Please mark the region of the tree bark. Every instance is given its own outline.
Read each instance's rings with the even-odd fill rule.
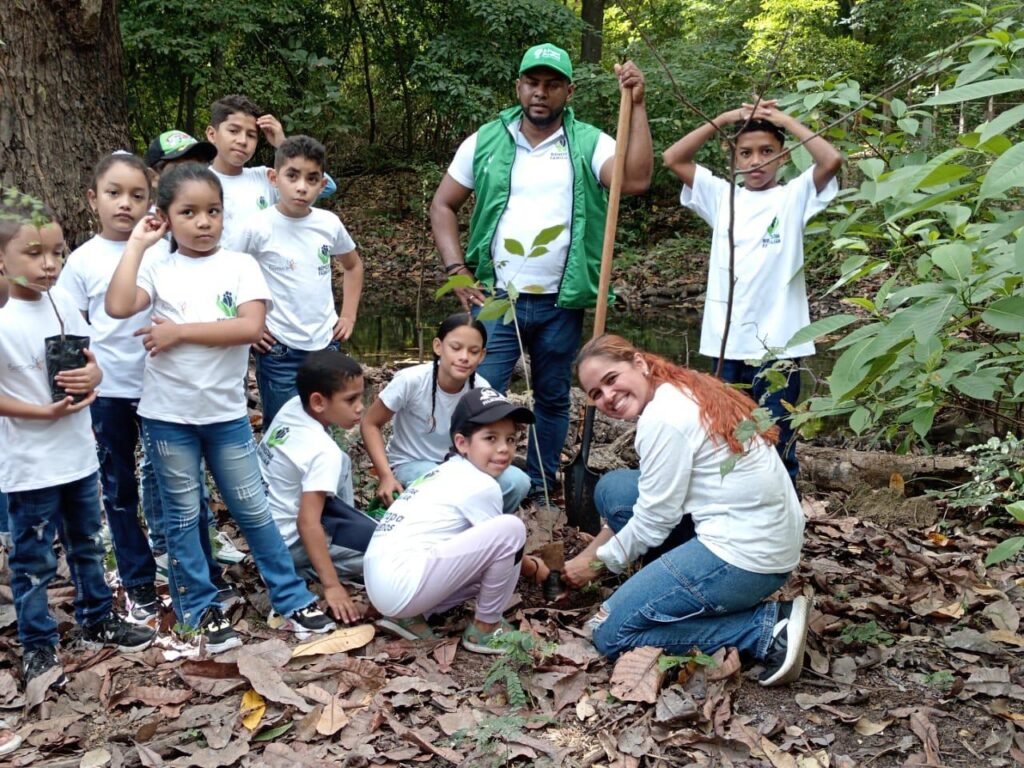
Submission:
[[[918,476],[937,477],[957,482],[963,482],[967,477],[968,460],[966,456],[923,456],[901,455],[880,451],[864,451],[798,444],[797,448],[800,465],[800,480],[810,482],[818,491],[842,491],[851,492],[863,486],[876,489],[888,487],[893,474],[899,474],[907,484]]]
[[[583,0],[581,12],[582,19],[586,25],[583,32],[581,57],[582,61],[593,64],[599,64],[602,56],[602,45],[603,39],[602,35],[605,0]]]
[[[55,210],[62,223],[68,244],[78,244],[90,235],[90,217],[85,195],[93,167],[100,157],[117,149],[131,149],[124,87],[122,51],[115,0],[33,0],[29,2],[2,1],[0,9],[0,186],[15,186],[42,199]]]

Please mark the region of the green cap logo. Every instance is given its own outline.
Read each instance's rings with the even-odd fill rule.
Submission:
[[[198,143],[193,137],[188,134],[181,131],[173,130],[161,134],[159,138],[160,147],[165,153],[169,153],[186,149]]]
[[[528,70],[539,67],[545,67],[556,71],[563,75],[571,81],[573,76],[573,67],[568,54],[565,50],[550,43],[543,43],[529,48],[523,57],[519,70],[520,75]]]

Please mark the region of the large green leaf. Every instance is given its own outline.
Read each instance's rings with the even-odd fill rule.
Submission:
[[[1002,561],[1014,556],[1024,548],[1024,536],[1007,538],[991,550],[986,557],[985,562],[986,566],[997,564]]]
[[[1016,145],[1001,155],[994,161],[985,177],[980,189],[979,200],[983,200],[999,194],[1012,187],[1024,185],[1024,142]]]
[[[867,339],[847,349],[836,362],[828,379],[833,400],[840,401],[846,398],[847,394],[859,387],[868,371],[871,359],[869,349],[873,339]]]
[[[962,242],[957,242],[939,246],[931,252],[932,262],[940,269],[950,277],[959,282],[966,282],[971,271],[972,261],[972,253],[970,248]]]
[[[532,243],[533,248],[548,244],[557,238],[566,228],[565,224],[561,224],[542,229],[534,239]]]
[[[517,240],[508,237],[504,242],[504,247],[509,253],[520,256],[525,256],[525,251],[523,245]]]
[[[1000,135],[1008,129],[1024,119],[1024,103],[1003,112],[997,116],[984,127],[980,132],[979,143],[983,143],[995,136]]]
[[[994,301],[982,314],[982,320],[998,330],[1013,333],[1024,333],[1024,296],[1011,296]]]
[[[954,104],[976,99],[987,98],[991,96],[1020,90],[1024,90],[1024,79],[1014,78],[999,78],[978,83],[974,83],[938,93],[925,101],[922,106],[934,106]]]
[[[833,333],[858,320],[858,316],[847,314],[841,314],[820,319],[812,323],[795,333],[786,345],[786,348],[791,348]]]

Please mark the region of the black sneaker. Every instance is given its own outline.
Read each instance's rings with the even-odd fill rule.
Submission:
[[[41,646],[26,650],[23,655],[22,665],[23,669],[23,677],[26,688],[30,681],[55,667],[61,670],[59,677],[50,685],[51,689],[58,690],[63,688],[68,682],[53,646]]]
[[[104,647],[114,647],[119,651],[127,653],[141,651],[147,648],[154,640],[156,632],[153,628],[133,624],[112,611],[106,618],[82,629],[82,644],[86,649],[94,650]]]
[[[337,628],[336,623],[328,616],[320,610],[315,600],[304,608],[296,611],[285,619],[273,610],[268,618],[268,625],[276,629],[293,632],[299,635],[312,634],[322,634],[332,631]]]
[[[155,588],[152,584],[145,584],[127,589],[127,613],[125,617],[127,621],[133,624],[151,627],[155,629],[160,607],[160,603]]]
[[[206,610],[201,618],[196,631],[205,637],[205,643],[207,651],[212,654],[219,653],[241,646],[242,642],[239,636],[232,627],[230,622],[224,616],[220,606],[215,604],[211,606]]]
[[[796,681],[802,672],[809,614],[809,600],[801,595],[791,602],[779,603],[779,618],[773,629],[771,643],[764,661],[766,669],[759,679],[760,685],[768,687],[786,684]]]

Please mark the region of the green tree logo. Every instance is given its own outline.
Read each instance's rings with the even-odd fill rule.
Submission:
[[[238,314],[233,295],[231,291],[225,291],[220,298],[217,299],[217,305],[226,318],[235,318]]]
[[[257,201],[257,205],[260,210],[265,210],[268,206],[268,202],[265,196],[261,195]]]
[[[282,445],[287,441],[290,431],[288,427],[283,426],[274,429],[266,439],[267,446],[271,448],[276,448]]]
[[[767,234],[770,238],[778,234],[779,221],[778,216],[774,217],[767,230]]]
[[[322,265],[327,265],[330,259],[329,247],[326,243],[319,248],[318,257]]]

